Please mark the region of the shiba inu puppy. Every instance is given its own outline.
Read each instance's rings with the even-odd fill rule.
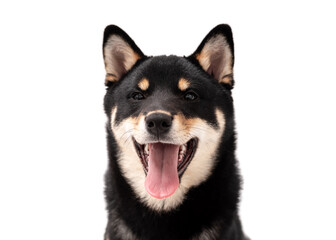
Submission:
[[[107,131],[109,162],[106,178],[106,196],[108,215],[108,222],[105,235],[105,240],[203,240],[212,239],[241,240],[245,239],[238,215],[238,207],[240,187],[240,178],[235,155],[234,109],[231,91],[234,85],[233,73],[234,59],[234,46],[231,28],[227,25],[219,25],[210,31],[193,54],[187,57],[169,56],[146,56],[126,33],[114,24],[105,28],[103,43],[103,53],[105,65],[107,90],[104,102],[105,111],[108,119],[106,127]]]

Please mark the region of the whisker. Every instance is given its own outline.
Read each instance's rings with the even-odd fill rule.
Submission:
[[[128,137],[124,142],[124,144],[129,144],[131,139],[133,139],[131,137],[133,136],[131,135],[129,136]]]
[[[123,138],[125,134],[131,133],[133,130],[134,129],[130,129],[128,130],[122,134],[119,138],[122,139]]]
[[[190,125],[185,125],[185,128],[183,130],[191,129],[195,129],[199,130],[206,131],[209,129],[198,126]]]

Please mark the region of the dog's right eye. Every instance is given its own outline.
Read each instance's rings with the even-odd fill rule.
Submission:
[[[134,92],[133,94],[132,92],[131,98],[135,100],[141,100],[145,99],[145,97],[142,93],[138,92]]]

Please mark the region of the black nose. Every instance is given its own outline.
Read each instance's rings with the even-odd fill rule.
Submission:
[[[162,113],[153,113],[151,114],[145,118],[147,130],[149,132],[152,134],[157,135],[161,135],[169,131],[170,128],[172,124],[172,116]]]

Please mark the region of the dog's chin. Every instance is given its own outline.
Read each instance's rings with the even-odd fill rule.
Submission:
[[[152,196],[159,199],[167,198],[173,194],[177,189],[182,176],[193,158],[197,149],[198,143],[198,138],[192,138],[182,145],[171,143],[165,143],[160,141],[141,144],[133,137],[133,142],[140,161],[142,164],[146,176],[145,187],[147,192]]]

